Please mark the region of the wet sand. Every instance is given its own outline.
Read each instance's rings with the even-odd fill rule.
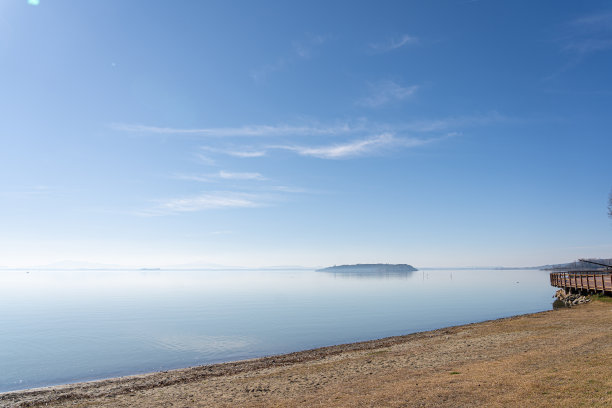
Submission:
[[[557,407],[561,406],[612,407],[612,304],[600,301],[570,309],[556,310],[396,337],[329,347],[257,359],[91,382],[0,394],[0,406],[103,407],[463,407]]]

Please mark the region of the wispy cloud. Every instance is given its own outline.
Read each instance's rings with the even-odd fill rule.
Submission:
[[[34,187],[18,189],[6,191],[0,191],[0,198],[7,198],[18,199],[39,197],[48,195],[52,192],[52,188],[48,186],[32,186]]]
[[[229,235],[234,234],[234,231],[228,230],[222,230],[218,231],[213,231],[208,234],[212,235]]]
[[[357,101],[357,104],[362,106],[375,108],[393,102],[405,100],[415,94],[419,87],[415,85],[404,87],[393,81],[382,81],[374,84],[369,84],[370,90],[370,95],[366,97],[362,98]]]
[[[563,44],[562,50],[570,52],[575,52],[583,55],[595,52],[603,51],[612,49],[612,11],[604,11],[597,13],[588,15],[575,19],[568,24],[565,36],[562,38]]]
[[[214,153],[219,153],[231,156],[242,158],[252,158],[261,157],[266,155],[266,151],[259,148],[248,147],[230,148],[219,148],[208,146],[201,146],[202,150]]]
[[[515,120],[494,111],[484,114],[456,116],[452,116],[438,119],[430,119],[416,120],[400,124],[395,127],[396,131],[406,131],[424,133],[446,131],[470,127],[491,125],[497,123],[509,122]]]
[[[369,43],[369,48],[372,52],[377,53],[383,53],[388,52],[410,45],[418,45],[420,42],[419,38],[417,37],[405,34],[401,36],[396,38],[391,38],[383,42],[373,43]]]
[[[159,200],[156,205],[150,208],[137,212],[137,215],[144,216],[160,216],[219,209],[246,208],[260,207],[266,205],[264,198],[256,194],[221,191],[222,192],[212,192],[188,197]]]
[[[294,136],[330,135],[345,134],[355,130],[355,128],[346,123],[327,125],[322,126],[318,125],[288,125],[284,124],[270,125],[255,125],[236,127],[187,128],[161,127],[135,124],[115,123],[109,126],[114,130],[135,133],[147,133],[173,135],[195,135],[203,137],[261,137]]]
[[[320,35],[310,35],[305,39],[298,41],[293,41],[293,49],[295,53],[299,58],[306,59],[311,58],[313,54],[315,48],[323,44],[327,39],[327,37]]]
[[[269,191],[274,191],[288,193],[317,193],[314,190],[297,187],[284,186],[278,185],[280,186],[273,186],[269,187]]]
[[[229,172],[221,170],[220,172],[209,174],[177,174],[174,178],[182,180],[186,180],[204,182],[216,182],[224,180],[251,180],[262,181],[267,180],[262,174],[255,172]]]
[[[292,46],[292,51],[286,55],[276,58],[273,62],[262,65],[250,71],[249,76],[255,81],[261,81],[271,74],[275,72],[283,70],[301,60],[308,59],[314,55],[315,49],[325,42],[327,38],[321,35],[308,35],[304,39],[293,41]]]
[[[199,162],[209,166],[213,166],[216,165],[216,161],[210,157],[201,153],[197,152],[199,153],[195,153],[195,156],[198,161]]]
[[[261,81],[271,74],[275,72],[283,70],[286,66],[292,62],[292,59],[285,57],[278,57],[274,62],[260,66],[251,70],[249,73],[249,77],[255,81]]]
[[[310,156],[325,159],[341,159],[374,154],[380,152],[382,149],[393,146],[412,147],[420,146],[431,142],[431,140],[418,139],[414,138],[397,138],[390,134],[386,133],[374,137],[337,144],[322,146],[293,146],[289,145],[283,146],[272,146],[272,148],[288,150],[303,156]]]
[[[218,174],[221,179],[232,180],[266,180],[266,178],[259,173],[253,172],[232,172],[220,171]]]
[[[588,56],[595,53],[604,52],[612,50],[612,11],[603,11],[598,13],[583,16],[570,21],[562,26],[560,36],[555,40],[560,44],[560,48],[568,57],[568,61],[559,67],[551,74],[545,77],[544,80],[551,80],[563,73],[573,69],[580,65]]]
[[[612,48],[612,38],[608,39],[598,38],[583,38],[585,39],[573,40],[568,42],[563,48],[566,51],[573,51],[577,52],[581,54],[587,54],[600,51],[604,51]]]
[[[151,217],[175,215],[213,210],[234,209],[249,209],[276,205],[285,201],[293,194],[317,194],[321,192],[308,189],[279,185],[270,185],[266,183],[253,183],[240,187],[240,190],[208,191],[189,196],[152,200],[151,205],[143,209],[131,212],[130,214],[145,217]],[[216,174],[217,180],[219,176],[231,179],[255,179],[259,180],[258,173],[232,173]],[[198,181],[210,181],[209,175],[177,175],[175,178]],[[223,234],[230,233],[229,231],[221,231],[216,234]]]
[[[265,138],[310,137],[364,137],[372,134],[389,133],[396,134],[408,131],[415,132],[455,131],[459,128],[490,125],[496,123],[512,121],[512,119],[497,112],[492,112],[469,115],[450,116],[441,118],[415,119],[392,124],[386,123],[370,122],[364,119],[331,123],[326,124],[318,122],[297,125],[291,124],[251,125],[236,127],[180,128],[141,125],[119,124],[112,125],[113,129],[126,132],[137,132],[145,134],[193,135],[206,139],[224,138],[228,139],[251,138],[258,141],[250,141],[249,145],[239,144],[234,144],[227,146],[201,146],[201,152],[216,153],[244,158],[261,157],[266,155],[269,146],[262,145],[258,139]],[[394,97],[409,97],[410,86],[403,90],[389,91],[390,95],[400,94]],[[214,159],[197,152],[199,158],[207,164],[214,164]]]
[[[264,151],[259,150],[257,151],[240,151],[235,150],[231,151],[226,151],[226,153],[232,156],[246,158],[261,157],[265,155],[267,153]]]
[[[571,22],[570,25],[586,29],[600,31],[612,31],[612,11],[605,11],[593,14],[584,16],[576,19]]]

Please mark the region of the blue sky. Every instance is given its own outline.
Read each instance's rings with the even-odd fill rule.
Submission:
[[[606,211],[612,171],[612,5],[608,2],[511,2],[489,1],[369,2],[87,1],[12,1],[0,2],[0,266],[42,265],[64,260],[135,266],[214,264],[241,266],[297,265],[311,266],[364,262],[410,263],[416,266],[536,265],[612,255],[612,226]]]

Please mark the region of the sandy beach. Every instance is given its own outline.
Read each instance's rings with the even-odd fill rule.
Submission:
[[[91,382],[0,394],[0,406],[18,407],[41,406],[64,407],[274,407],[312,406],[327,407],[498,407],[521,406],[546,407],[570,406],[612,407],[612,303],[598,301],[587,305],[383,339],[335,346],[257,359]]]

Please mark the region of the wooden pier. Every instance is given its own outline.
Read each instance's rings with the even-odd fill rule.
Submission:
[[[576,271],[565,271],[561,272],[550,272],[550,281],[552,286],[563,288],[566,292],[573,293],[593,293],[612,294],[612,272]]]

